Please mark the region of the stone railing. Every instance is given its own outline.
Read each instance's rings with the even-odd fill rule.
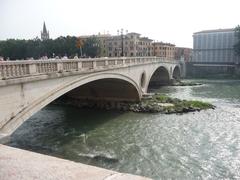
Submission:
[[[34,75],[46,74],[51,73],[58,73],[74,71],[85,71],[112,68],[118,68],[122,66],[130,66],[140,64],[150,63],[157,62],[161,61],[162,62],[174,63],[175,61],[171,59],[168,59],[160,57],[123,57],[119,58],[105,58],[83,59],[66,59],[62,60],[58,59],[38,60],[30,60],[8,61],[0,61],[0,79],[4,80],[5,79],[23,77]]]

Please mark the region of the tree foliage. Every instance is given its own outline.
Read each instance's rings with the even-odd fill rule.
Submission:
[[[65,37],[61,36],[53,40],[54,39],[52,39],[41,41],[40,39],[24,40],[13,39],[9,39],[5,41],[0,41],[0,56],[2,56],[6,59],[8,58],[12,60],[14,60],[18,59],[18,60],[30,58],[38,59],[44,56],[53,57],[53,56],[57,56],[61,57],[66,56],[73,58],[76,54],[80,54],[80,50],[77,46],[77,39],[79,38],[72,36],[67,36]],[[100,49],[98,41],[96,38],[92,37],[88,38],[83,46],[85,56],[90,57],[94,57],[98,56],[100,51],[98,50]]]
[[[89,37],[84,43],[83,48],[83,54],[85,54],[85,56],[89,56],[89,57],[93,58],[98,56],[101,50],[100,43],[98,39],[96,37],[92,36],[93,37]]]
[[[240,25],[238,25],[235,29],[235,35],[237,38],[237,42],[234,46],[234,49],[237,55],[240,56]]]

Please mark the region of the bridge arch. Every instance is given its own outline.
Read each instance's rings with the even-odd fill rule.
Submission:
[[[173,79],[178,80],[181,78],[181,74],[180,67],[179,66],[175,66],[173,70],[173,71],[172,75]]]
[[[59,97],[79,87],[89,84],[94,85],[92,82],[96,82],[101,84],[105,80],[110,81],[115,83],[115,85],[120,82],[120,85],[125,87],[124,91],[128,90],[127,86],[131,92],[132,97],[130,98],[131,97],[121,96],[126,99],[122,99],[125,100],[129,100],[136,101],[140,100],[141,96],[142,95],[141,90],[136,82],[132,79],[126,76],[120,74],[114,73],[95,73],[97,74],[80,77],[70,82],[66,83],[63,82],[62,86],[60,88],[54,89],[50,92],[46,92],[46,96],[38,98],[37,100],[28,104],[23,110],[19,112],[4,125],[0,128],[2,134],[9,135],[13,132],[24,122],[34,114],[47,105]],[[122,94],[128,94],[123,92]]]
[[[149,77],[150,77],[148,83],[147,90],[150,86],[151,87],[161,86],[169,84],[171,77],[170,79],[170,74],[168,69],[167,68],[163,66],[158,66],[160,67],[157,67]]]

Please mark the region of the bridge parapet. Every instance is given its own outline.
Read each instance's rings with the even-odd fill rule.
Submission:
[[[176,61],[172,59],[168,59],[161,57],[123,57],[119,58],[105,58],[83,59],[66,59],[62,60],[58,59],[38,60],[22,60],[12,61],[0,62],[0,80],[23,77],[34,75],[42,74],[57,73],[75,71],[85,71],[101,69],[114,68],[118,68],[124,66],[131,66],[140,64],[160,62],[172,63],[176,63]]]

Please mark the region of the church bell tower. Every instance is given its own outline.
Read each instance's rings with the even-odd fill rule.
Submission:
[[[44,21],[43,27],[43,31],[41,31],[41,40],[45,40],[49,39],[49,33],[46,28],[45,22]]]

